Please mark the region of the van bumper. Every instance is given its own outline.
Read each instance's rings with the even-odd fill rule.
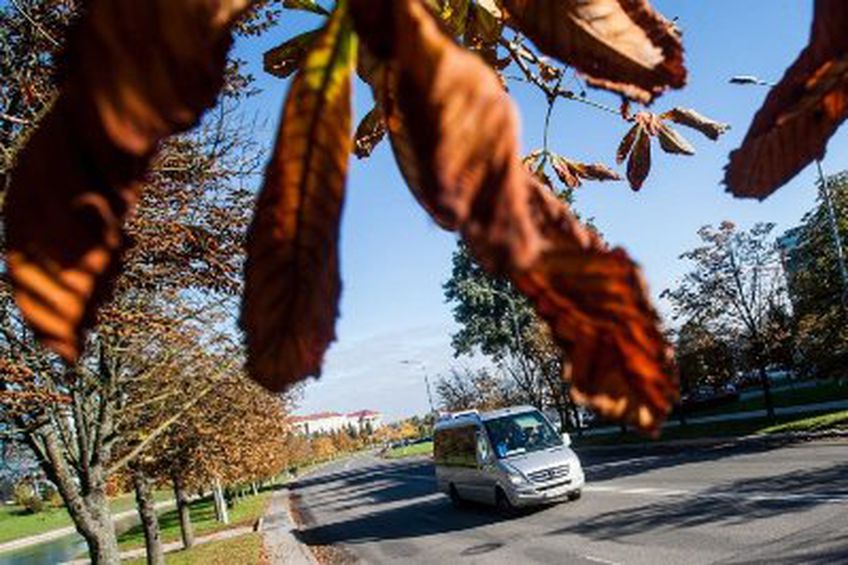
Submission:
[[[580,492],[585,484],[585,479],[583,474],[571,477],[563,483],[552,485],[526,486],[510,489],[509,497],[512,505],[518,507],[541,505],[563,501]]]

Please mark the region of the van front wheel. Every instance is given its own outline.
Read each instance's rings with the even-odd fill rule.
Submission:
[[[515,513],[515,508],[512,504],[507,496],[499,487],[496,491],[496,507],[499,514],[504,517],[512,517]]]
[[[460,496],[455,486],[452,483],[449,488],[449,497],[452,504],[455,508],[461,508],[464,502]]]

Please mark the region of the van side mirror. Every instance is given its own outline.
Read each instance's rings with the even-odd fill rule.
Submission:
[[[492,457],[488,442],[484,435],[479,430],[476,435],[476,447],[478,462],[480,464],[485,464],[491,461]]]
[[[562,432],[562,439],[564,446],[569,447],[571,446],[571,439],[569,434],[564,432],[563,434]]]

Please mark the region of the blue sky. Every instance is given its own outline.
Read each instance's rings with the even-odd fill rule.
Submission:
[[[682,26],[690,79],[687,88],[662,96],[651,109],[659,111],[676,106],[691,107],[710,117],[731,124],[732,130],[715,143],[693,131],[680,129],[698,150],[694,157],[673,156],[655,151],[653,170],[641,192],[633,193],[625,183],[589,183],[578,191],[575,207],[585,217],[591,217],[609,242],[625,247],[644,269],[655,297],[686,270],[678,255],[697,244],[696,230],[703,225],[728,219],[744,227],[758,221],[776,221],[780,230],[796,225],[815,200],[815,170],[811,166],[764,203],[734,199],[719,185],[728,152],[738,146],[767,89],[728,85],[729,76],[749,73],[776,82],[807,41],[813,2],[794,0],[747,0],[743,2],[686,2],[654,1],[655,7]],[[352,158],[341,237],[343,289],[337,342],[329,350],[322,379],[309,381],[303,389],[299,411],[377,409],[392,419],[426,411],[427,402],[423,379],[425,371],[433,379],[453,366],[484,364],[482,359],[454,359],[449,344],[454,325],[440,285],[448,278],[455,236],[436,227],[410,196],[384,142],[366,162]],[[628,126],[618,118],[573,102],[559,101],[553,114],[550,149],[575,159],[613,164],[616,146]],[[250,101],[246,110],[268,121],[256,134],[271,143],[288,82],[264,75],[261,69],[261,52],[319,20],[286,12],[280,25],[260,38],[239,39],[235,53],[247,60],[262,93]],[[540,146],[545,100],[535,92],[513,84],[512,91],[522,113],[524,150]],[[824,166],[830,172],[848,168],[848,128],[844,128],[831,140]],[[359,85],[354,103],[359,117],[370,109],[369,93]],[[590,97],[616,106],[617,98],[590,89]]]

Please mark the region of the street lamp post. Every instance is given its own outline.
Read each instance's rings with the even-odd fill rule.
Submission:
[[[835,212],[835,209],[826,178],[823,172],[820,161],[816,160],[819,178],[820,189],[826,208],[830,227],[835,245],[838,265],[841,277],[843,289],[842,296],[843,305],[848,309],[848,271],[843,244]]]
[[[840,233],[833,203],[827,181],[822,168],[821,161],[816,158],[820,194],[825,206],[836,254],[842,285],[842,303],[848,309],[848,271],[842,238]],[[751,75],[737,75],[729,79],[730,84],[772,87],[776,85]]]
[[[423,362],[419,361],[409,360],[402,360],[401,364],[419,367],[423,372],[427,394],[430,411],[431,415],[436,413],[434,406],[428,375],[426,370],[426,366]]]

